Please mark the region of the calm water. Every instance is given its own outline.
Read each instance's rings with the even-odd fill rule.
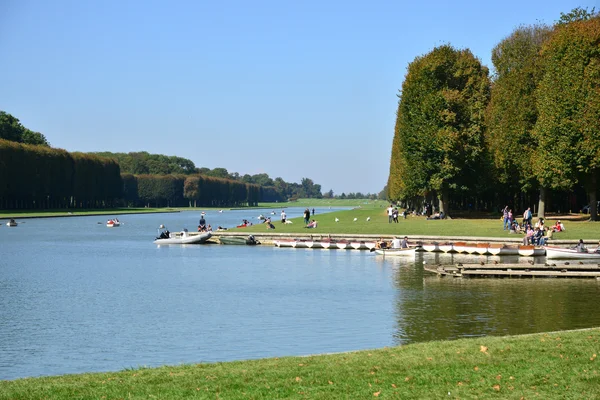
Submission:
[[[29,219],[15,228],[0,227],[0,379],[99,371],[115,371],[133,367],[232,360],[357,350],[432,340],[474,336],[516,334],[600,326],[600,282],[593,280],[523,279],[442,279],[422,271],[422,262],[447,263],[480,259],[474,256],[451,257],[447,255],[419,254],[416,260],[385,259],[368,252],[332,250],[282,249],[269,246],[221,246],[215,245],[157,246],[152,243],[159,223],[173,230],[196,227],[199,212],[187,213],[121,216],[122,228],[105,228],[105,217]],[[243,218],[255,220],[259,212],[268,215],[270,210],[209,212],[206,221],[213,225],[234,226]],[[301,216],[303,209],[287,209],[288,217]],[[502,261],[517,262],[516,258]]]

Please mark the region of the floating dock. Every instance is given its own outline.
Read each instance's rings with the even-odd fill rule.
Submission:
[[[537,277],[560,278],[593,278],[600,279],[600,264],[590,264],[576,262],[572,263],[567,262],[558,264],[553,263],[537,264],[533,263],[521,264],[467,264],[445,265],[432,266],[424,265],[424,269],[439,276],[464,277]]]

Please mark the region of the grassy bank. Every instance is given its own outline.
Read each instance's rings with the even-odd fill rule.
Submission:
[[[600,378],[597,355],[600,351],[600,329],[506,337],[487,337],[415,344],[405,346],[349,353],[303,357],[289,357],[224,363],[171,366],[149,369],[133,369],[112,373],[100,373],[0,381],[0,399],[180,399],[185,398],[208,399],[343,399],[394,398],[411,399],[456,398],[499,399],[600,398]]]
[[[365,205],[354,209],[310,216],[318,221],[317,229],[305,229],[302,218],[291,219],[292,224],[281,224],[279,214],[272,216],[275,230],[271,232],[285,233],[326,234],[330,233],[353,234],[397,235],[442,236],[473,236],[477,237],[522,238],[520,234],[511,234],[503,230],[502,222],[499,218],[483,215],[471,216],[467,215],[445,220],[428,220],[422,216],[409,216],[404,220],[401,216],[398,223],[389,223],[385,207]],[[600,238],[600,223],[582,220],[583,216],[578,220],[563,220],[567,231],[555,234],[554,239],[569,240],[584,239],[590,243],[596,243]],[[250,227],[241,228],[237,230],[252,233],[268,231],[265,224],[257,224]],[[553,220],[548,219],[546,224],[553,224]]]

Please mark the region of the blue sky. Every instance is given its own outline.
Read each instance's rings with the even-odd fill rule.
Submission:
[[[199,167],[222,167],[241,174],[265,173],[295,183],[306,177],[338,194],[351,192],[378,193],[387,182],[398,95],[409,62],[446,42],[457,48],[468,48],[491,70],[490,50],[520,24],[552,23],[574,7],[597,8],[597,0],[573,1],[441,1],[419,2],[387,1],[155,1],[3,0],[0,9],[0,109],[15,115],[26,127],[44,134],[52,146],[74,151],[148,152],[189,158]]]

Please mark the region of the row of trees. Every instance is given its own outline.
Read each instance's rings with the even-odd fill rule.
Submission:
[[[322,198],[321,187],[308,178],[302,178],[301,183],[292,183],[284,181],[280,176],[272,180],[266,172],[253,175],[247,174],[241,175],[236,172],[231,173],[225,168],[219,167],[212,169],[204,167],[198,169],[191,160],[175,156],[168,156],[143,152],[118,153],[104,152],[97,152],[93,154],[114,159],[120,164],[122,173],[137,175],[153,175],[182,174],[186,175],[197,174],[210,177],[236,181],[246,184],[253,184],[263,187],[264,201],[284,201],[297,198]]]
[[[222,179],[197,175],[141,175],[123,174],[124,190],[124,199],[129,206],[167,207],[204,206],[211,207],[256,205],[261,198],[261,188],[257,185],[251,185],[226,179]]]
[[[561,20],[552,27],[537,25],[518,28],[493,49],[492,56],[495,72],[493,79],[489,77],[489,72],[469,50],[458,50],[449,45],[443,45],[416,59],[409,65],[399,100],[388,183],[388,195],[390,199],[416,204],[424,199],[438,197],[440,209],[448,215],[449,204],[457,208],[466,208],[472,205],[492,208],[510,204],[523,206],[539,199],[538,215],[544,215],[549,193],[560,194],[554,202],[564,206],[572,198],[571,194],[585,190],[592,208],[592,219],[596,219],[597,178],[600,167],[600,15],[577,9],[561,16]]]
[[[0,209],[25,209],[114,207],[120,201],[123,187],[118,164],[112,160],[81,153],[69,153],[63,150],[37,145],[29,145],[0,139]]]
[[[139,175],[125,174],[121,175],[119,165],[115,160],[84,153],[69,153],[63,150],[37,145],[28,145],[0,139],[0,209],[99,208],[108,208],[122,205],[139,206],[229,206],[256,205],[263,195],[261,186],[232,180],[194,175]]]

